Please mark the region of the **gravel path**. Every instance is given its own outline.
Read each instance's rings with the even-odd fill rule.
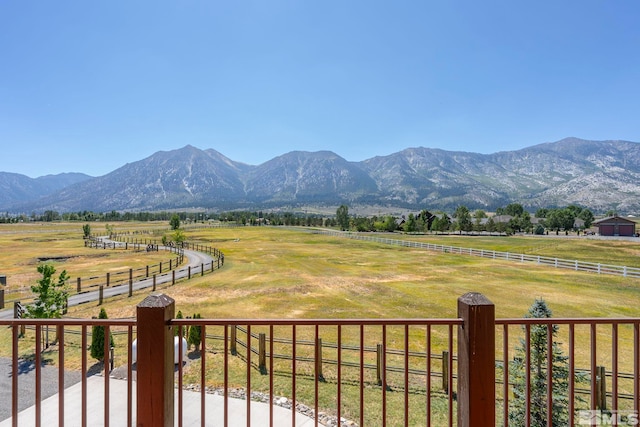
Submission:
[[[19,411],[34,405],[35,401],[35,364],[31,361],[21,360],[18,365],[18,391],[19,395],[18,404]],[[9,358],[0,357],[0,422],[11,417],[12,364],[12,360]],[[58,368],[43,364],[41,371],[42,376],[41,391],[43,400],[57,393],[58,391]],[[66,388],[82,380],[80,371],[65,371],[64,377],[65,387]]]

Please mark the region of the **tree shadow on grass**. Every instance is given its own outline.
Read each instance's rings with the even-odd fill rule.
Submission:
[[[28,374],[29,373],[35,371],[36,367],[35,358],[35,354],[29,354],[31,355],[26,355],[20,358],[18,362],[18,375]],[[49,365],[53,365],[53,358],[42,357],[40,361],[41,368]]]

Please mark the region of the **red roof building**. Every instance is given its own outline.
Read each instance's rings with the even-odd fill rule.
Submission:
[[[618,216],[613,216],[598,220],[593,223],[599,230],[599,234],[602,236],[635,236],[636,234],[635,228],[636,224],[635,222]]]

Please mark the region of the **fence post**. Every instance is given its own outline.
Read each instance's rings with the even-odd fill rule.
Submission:
[[[606,391],[606,371],[604,366],[597,366],[596,369],[597,376],[596,379],[597,384],[596,387],[597,398],[596,399],[598,409],[603,411],[607,409],[606,398],[607,398]]]
[[[102,305],[103,303],[103,297],[104,289],[103,285],[100,285],[99,288],[99,292],[98,305]]]
[[[258,350],[259,360],[259,371],[263,374],[267,374],[266,363],[266,333],[260,333],[259,336],[259,342],[258,340],[259,346]]]
[[[495,310],[495,305],[483,295],[475,291],[462,295],[458,300],[458,317],[462,319],[463,323],[458,329],[458,405],[457,410],[459,427],[479,427],[495,425]]]
[[[133,291],[133,269],[130,268],[129,271],[129,292],[128,296],[131,297],[132,297]]]
[[[322,340],[319,336],[316,341],[315,352],[315,359],[317,378],[318,381],[323,382],[325,381],[323,374],[322,367]]]
[[[137,418],[136,425],[141,426],[157,426],[174,427],[174,338],[173,327],[167,325],[167,321],[173,319],[175,312],[175,302],[172,298],[162,295],[148,295],[137,307],[137,391],[136,395]]]
[[[204,276],[204,263],[201,263],[201,276]]]
[[[172,285],[175,285],[176,279],[176,274],[175,270],[172,270]]]
[[[0,309],[3,309],[4,307],[5,302],[4,293],[5,292],[4,289],[0,289]]]
[[[110,272],[107,272],[106,275],[106,286],[109,287],[110,285]]]
[[[77,279],[77,293],[80,293],[81,291],[81,279],[79,276]]]
[[[382,350],[383,352],[382,344],[377,344],[376,347],[376,381],[378,385],[382,385]]]
[[[442,354],[442,386],[443,392],[448,394],[449,388],[449,352],[447,351],[443,351]]]
[[[233,356],[237,354],[237,329],[236,325],[230,325],[230,352]]]

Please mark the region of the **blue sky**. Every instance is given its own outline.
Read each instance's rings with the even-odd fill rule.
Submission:
[[[33,176],[73,171],[98,176],[162,150],[172,150],[190,144],[202,149],[213,148],[234,160],[256,165],[292,150],[330,150],[353,162],[418,146],[485,153],[517,149],[570,136],[596,140],[617,139],[640,141],[640,2],[636,0],[472,1],[281,0],[241,1],[6,1],[0,2],[0,112],[1,170]]]

